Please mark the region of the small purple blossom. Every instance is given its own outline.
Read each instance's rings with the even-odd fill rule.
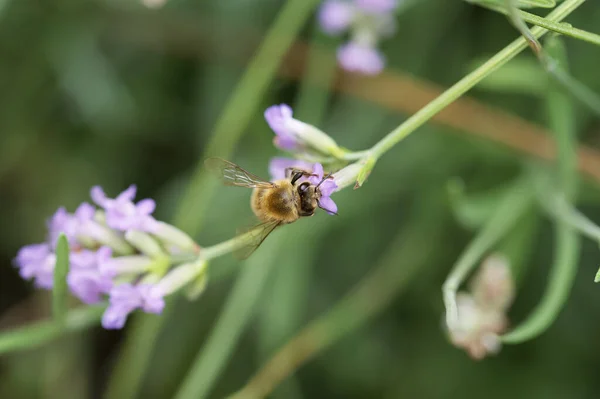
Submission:
[[[151,199],[144,199],[135,204],[133,200],[136,194],[136,186],[132,185],[120,194],[114,199],[107,198],[101,187],[96,186],[91,189],[91,196],[94,202],[106,210],[106,222],[109,227],[120,231],[135,230],[150,232],[154,229],[156,221],[151,215],[155,209],[155,201]]]
[[[67,282],[70,289],[81,301],[87,304],[92,304],[100,302],[103,294],[107,294],[113,286],[112,279],[114,275],[103,271],[102,264],[107,262],[111,259],[112,251],[110,247],[101,247],[97,251],[83,250],[70,252],[70,263],[71,269],[67,278]]]
[[[385,63],[385,58],[378,50],[373,47],[366,45],[353,42],[349,42],[339,48],[337,54],[338,60],[344,69],[354,72],[358,72],[370,75],[374,75],[379,73],[384,69]]]
[[[48,221],[47,223],[48,233],[48,242],[54,247],[61,233],[64,233],[70,243],[74,243],[77,232],[77,220],[74,215],[68,213],[64,207],[60,207]]]
[[[284,150],[294,150],[299,146],[293,131],[289,128],[289,121],[293,120],[293,111],[288,105],[284,104],[272,106],[266,109],[264,115],[267,122],[276,135],[274,141],[276,146]]]
[[[398,0],[354,0],[357,7],[366,12],[373,13],[381,14],[388,13],[394,10],[398,5]]]
[[[345,1],[335,0],[326,0],[320,8],[318,18],[323,31],[330,34],[339,34],[349,27],[355,17],[355,7],[351,4]]]
[[[123,327],[129,314],[139,308],[148,313],[153,313],[158,314],[162,312],[165,304],[162,293],[153,285],[141,284],[136,286],[126,283],[114,287],[110,292],[110,304],[103,315],[102,322],[103,327],[107,329],[119,329]]]
[[[296,159],[280,157],[272,158],[269,164],[269,171],[272,180],[278,180],[286,178],[286,169],[289,168],[302,169],[300,170],[312,171],[313,167],[312,163]]]
[[[324,176],[324,171],[322,165],[319,163],[315,163],[313,167],[312,171],[314,175],[309,177],[310,182],[315,185],[319,185],[319,191],[320,195],[319,202],[319,206],[330,214],[336,214],[338,209],[336,204],[330,197],[331,195],[338,187],[334,180],[329,178],[323,180]]]
[[[20,276],[27,280],[34,279],[36,287],[47,289],[51,289],[53,285],[53,275],[56,259],[56,257],[47,243],[35,244],[25,246],[20,249],[14,262],[19,269]]]

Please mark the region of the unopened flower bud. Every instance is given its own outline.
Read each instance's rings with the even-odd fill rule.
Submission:
[[[129,230],[125,235],[125,239],[132,245],[136,248],[141,252],[148,256],[153,257],[158,257],[165,254],[159,243],[150,235],[141,231],[135,230]]]
[[[199,260],[199,261],[178,266],[165,275],[156,285],[163,295],[168,295],[173,293],[185,286],[195,281],[195,279],[204,274],[208,263],[204,260]]]
[[[498,254],[490,256],[485,260],[477,273],[472,280],[472,292],[480,307],[487,309],[495,309],[501,311],[505,311],[512,302],[514,298],[514,284],[508,259]]]
[[[194,240],[181,230],[169,224],[160,221],[155,223],[155,228],[152,234],[157,237],[166,244],[175,246],[181,250],[188,252],[197,252],[198,246]]]
[[[317,152],[327,155],[331,155],[337,158],[341,158],[345,153],[330,136],[312,125],[302,122],[292,117],[293,113],[292,109],[285,104],[271,106],[267,109],[264,115],[267,122],[276,135],[274,141],[276,146],[284,150],[293,151],[299,151],[305,149],[311,149]]]

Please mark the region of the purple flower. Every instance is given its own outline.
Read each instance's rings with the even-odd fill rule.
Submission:
[[[286,104],[272,106],[266,109],[264,115],[267,122],[276,135],[274,141],[276,146],[284,150],[293,150],[298,147],[298,143],[292,130],[289,126],[289,121],[293,120],[292,116],[294,111]]]
[[[312,163],[296,159],[287,158],[281,157],[276,157],[271,159],[269,166],[269,171],[272,180],[278,180],[286,178],[286,169],[291,168],[300,169],[308,171],[312,171],[313,167]]]
[[[376,49],[370,46],[353,42],[349,42],[339,48],[337,54],[338,60],[342,67],[348,71],[357,72],[369,75],[374,75],[379,73],[384,69],[385,61],[384,56]]]
[[[353,21],[355,16],[355,8],[350,3],[338,0],[327,0],[322,5],[319,11],[319,21],[321,26],[324,31],[330,34],[338,34],[348,28]]]
[[[108,293],[113,286],[112,274],[105,272],[100,265],[107,262],[111,259],[112,251],[109,247],[101,247],[97,251],[83,250],[70,252],[70,263],[71,269],[67,278],[67,282],[72,293],[85,303],[90,304],[101,302],[102,295]]]
[[[381,14],[387,13],[395,9],[398,5],[398,0],[355,0],[355,5],[366,12],[375,13]]]
[[[48,233],[48,239],[51,246],[54,247],[61,233],[64,233],[70,243],[74,243],[77,232],[77,221],[73,214],[68,213],[64,207],[60,207],[54,214],[47,223]]]
[[[103,315],[102,324],[105,329],[119,329],[123,327],[127,318],[130,313],[139,308],[143,309],[145,312],[158,314],[162,312],[165,304],[162,293],[153,285],[141,284],[136,286],[126,283],[114,287],[110,292],[110,304]]]
[[[33,278],[36,286],[45,289],[51,289],[53,285],[53,275],[56,259],[56,257],[47,243],[35,244],[26,246],[20,249],[15,260],[16,265],[22,278],[29,280]]]
[[[319,185],[318,189],[320,194],[319,202],[319,206],[330,214],[336,214],[338,209],[336,204],[330,197],[331,195],[338,187],[334,180],[329,178],[323,180],[324,176],[324,171],[322,165],[319,163],[315,163],[313,167],[312,171],[315,176],[310,176],[309,179],[310,182],[315,185]]]
[[[106,222],[109,227],[120,231],[135,230],[150,232],[154,229],[156,221],[151,215],[155,209],[155,202],[151,199],[143,199],[136,204],[133,202],[136,192],[136,186],[132,185],[120,194],[114,199],[107,198],[101,187],[96,186],[91,189],[91,196],[94,202],[106,210]]]

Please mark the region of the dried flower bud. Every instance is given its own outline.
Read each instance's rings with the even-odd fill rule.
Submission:
[[[472,281],[471,290],[479,306],[488,309],[495,309],[499,311],[504,311],[509,307],[514,298],[514,284],[508,259],[499,254],[495,254],[488,257],[483,263]]]

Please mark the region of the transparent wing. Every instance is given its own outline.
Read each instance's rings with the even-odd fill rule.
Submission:
[[[239,239],[238,248],[234,253],[235,256],[240,259],[246,259],[260,246],[265,239],[281,222],[277,221],[270,221],[261,223],[248,229],[243,229],[238,232],[237,241]]]
[[[237,165],[233,163],[220,158],[208,158],[205,162],[206,167],[210,172],[221,180],[225,185],[234,186],[254,188],[271,188],[276,187],[276,185],[246,171]]]

